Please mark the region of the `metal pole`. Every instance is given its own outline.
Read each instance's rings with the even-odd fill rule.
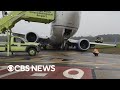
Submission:
[[[9,32],[7,29],[7,39],[8,37],[7,46],[7,56],[10,56],[9,48],[11,47],[9,47],[10,43],[9,45],[10,41]]]
[[[11,53],[11,28],[10,30],[10,35],[9,46],[9,50]]]

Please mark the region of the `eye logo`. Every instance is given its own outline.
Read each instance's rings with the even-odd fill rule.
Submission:
[[[63,72],[63,75],[68,78],[77,79],[81,79],[83,77],[84,73],[84,71],[80,69],[76,68],[70,68],[72,69],[68,69]],[[69,74],[71,73],[68,73],[72,71],[76,71],[78,73],[74,74]]]
[[[7,68],[8,71],[10,72],[14,71],[14,66],[13,65],[9,65]]]

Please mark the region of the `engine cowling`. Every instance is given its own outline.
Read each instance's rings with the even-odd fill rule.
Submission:
[[[78,42],[77,49],[81,51],[86,51],[90,48],[90,44],[88,39],[80,39]]]
[[[37,34],[33,32],[28,32],[25,37],[28,42],[37,42],[39,38]]]

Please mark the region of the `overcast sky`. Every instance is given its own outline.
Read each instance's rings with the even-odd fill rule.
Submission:
[[[82,11],[80,23],[80,27],[78,31],[74,36],[86,36],[91,35],[93,36],[103,34],[120,34],[120,11]],[[50,24],[37,23],[31,22],[19,21],[21,22],[18,22],[12,30],[15,32],[22,33],[26,33],[30,31],[33,31],[37,33],[41,36],[50,36]],[[2,13],[0,11],[0,17],[2,17]]]

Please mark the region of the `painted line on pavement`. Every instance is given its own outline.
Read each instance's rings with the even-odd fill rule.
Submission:
[[[1,78],[14,74],[19,72],[11,72],[9,73],[5,73],[7,74],[0,75],[0,79]]]

